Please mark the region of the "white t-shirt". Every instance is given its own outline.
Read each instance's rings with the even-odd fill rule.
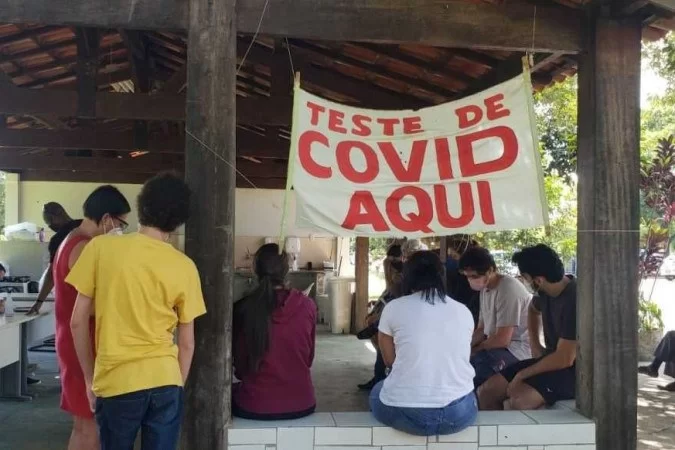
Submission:
[[[385,380],[380,396],[381,402],[388,406],[418,408],[438,408],[443,407],[473,391],[474,370],[470,363],[471,341],[474,325],[473,317],[467,307],[446,296],[445,302],[436,298],[433,305],[427,302],[419,292],[411,295],[392,300],[384,309],[379,324],[379,331],[393,337],[396,356],[391,372]]]
[[[517,359],[522,360],[531,358],[531,351],[529,342],[528,323],[528,310],[532,296],[521,282],[512,277],[504,275],[494,289],[483,289],[480,293],[480,316],[484,325],[484,334],[489,337],[495,334],[499,327],[514,327],[511,341],[507,348]]]

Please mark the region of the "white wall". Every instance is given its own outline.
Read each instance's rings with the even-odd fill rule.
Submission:
[[[237,189],[235,209],[235,266],[248,266],[247,251],[253,253],[264,241],[265,237],[277,238],[280,233],[284,195],[284,190]],[[52,201],[60,203],[73,218],[80,218],[82,214],[82,205],[89,194],[101,184],[92,183],[16,181],[17,188],[11,191],[13,200],[7,204],[7,225],[22,222],[32,222],[43,227],[42,208],[45,203]],[[300,229],[295,226],[295,198],[291,194],[287,217],[287,236],[301,236],[302,253],[299,263],[302,267],[310,260],[314,267],[319,267],[321,262],[335,256],[335,239],[330,236],[323,235],[314,230]],[[132,212],[127,220],[133,229],[138,221],[135,209],[136,200],[142,185],[128,184],[116,184],[132,206]],[[175,242],[181,248],[184,241],[181,229]],[[17,212],[8,211],[18,208]]]

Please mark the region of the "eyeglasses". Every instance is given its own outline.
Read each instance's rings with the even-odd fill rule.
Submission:
[[[128,229],[129,225],[127,222],[122,219],[118,217],[115,217],[115,218],[119,223],[119,227],[122,232],[126,231]]]

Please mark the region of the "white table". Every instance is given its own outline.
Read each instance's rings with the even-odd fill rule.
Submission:
[[[0,399],[27,400],[32,399],[27,390],[28,340],[30,330],[44,320],[49,320],[49,315],[53,316],[52,311],[46,311],[36,316],[28,316],[24,314],[18,314],[8,317],[0,317]]]

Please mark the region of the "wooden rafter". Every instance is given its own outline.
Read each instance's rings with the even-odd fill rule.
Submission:
[[[365,2],[322,0],[295,0],[281,3],[269,2],[265,20],[260,20],[266,0],[243,0],[238,3],[237,28],[240,33],[259,33],[307,39],[344,40],[379,42],[414,42],[431,45],[465,48],[492,48],[510,50],[561,51],[575,53],[581,50],[581,13],[550,2],[537,6],[537,33],[534,49],[532,43],[532,22],[534,5],[522,0],[497,5],[459,0],[423,0],[415,2],[400,0],[373,0]],[[19,23],[23,22],[93,26],[106,28],[186,30],[187,26],[188,3],[182,0],[157,0],[150,2],[139,2],[135,0],[32,0],[28,2],[17,0],[1,0],[0,5],[0,22]]]

